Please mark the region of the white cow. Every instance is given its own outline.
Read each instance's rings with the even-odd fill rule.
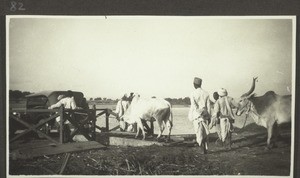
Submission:
[[[171,109],[171,106],[169,102],[163,99],[155,98],[142,98],[138,95],[135,95],[133,99],[132,100],[131,104],[123,116],[125,122],[132,124],[137,123],[138,129],[139,127],[142,131],[143,137],[143,141],[145,138],[145,133],[144,128],[142,122],[142,120],[149,121],[153,118],[157,121],[157,123],[160,129],[160,131],[157,137],[158,140],[160,138],[165,127],[166,126],[167,127],[169,131],[168,138],[170,139],[171,130],[173,125],[173,121]],[[137,138],[139,134],[139,128],[135,137]]]

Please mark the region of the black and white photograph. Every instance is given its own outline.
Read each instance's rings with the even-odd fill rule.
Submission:
[[[136,16],[114,15],[108,16],[69,16],[7,15],[6,20],[6,87],[7,103],[6,107],[7,149],[7,177],[54,176],[146,176],[215,177],[231,176],[240,177],[250,176],[255,177],[293,177],[294,171],[295,122],[296,16]]]

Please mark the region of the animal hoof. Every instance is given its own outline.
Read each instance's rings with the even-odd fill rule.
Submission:
[[[165,142],[167,141],[161,138],[157,138],[156,141],[159,142]]]
[[[200,149],[200,154],[205,155],[203,154],[207,154],[207,151],[205,149],[201,148]]]
[[[168,143],[170,142],[170,139],[166,139],[165,142]]]
[[[265,151],[268,151],[272,149],[270,148],[272,147],[268,146],[266,148],[265,146]]]
[[[231,151],[233,149],[231,147],[227,147],[226,149],[227,151]]]
[[[222,144],[221,140],[219,139],[218,138],[215,142],[216,147],[217,146],[221,146]]]

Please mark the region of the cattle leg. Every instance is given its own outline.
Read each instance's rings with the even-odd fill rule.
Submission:
[[[135,137],[136,139],[139,135],[140,129],[138,128],[136,133]]]
[[[273,130],[273,124],[268,124],[267,129],[268,134],[267,141],[267,148],[270,149],[272,148],[271,141]]]
[[[153,135],[151,128],[150,128],[145,120],[142,120],[142,122],[144,129],[148,136],[149,135]],[[150,120],[150,122],[151,122],[151,121]]]
[[[135,138],[137,138],[139,134],[139,130],[141,129],[142,130],[143,138],[142,140],[145,140],[145,133],[141,119],[138,119],[137,121],[137,125],[138,129],[136,130],[138,130],[136,135]]]
[[[169,142],[170,138],[172,127],[172,123],[168,120],[166,124],[168,129],[168,140]]]
[[[162,121],[158,120],[157,121],[159,129],[159,133],[157,137],[157,140],[159,140],[159,139],[162,135],[164,128],[164,124],[163,126]]]
[[[279,128],[277,122],[275,122],[273,126],[273,134],[271,135],[273,135],[271,139],[271,141],[273,145],[273,147],[277,148],[275,147],[277,147],[276,143],[279,133]]]

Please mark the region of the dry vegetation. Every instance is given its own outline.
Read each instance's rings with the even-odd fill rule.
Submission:
[[[110,146],[105,149],[87,151],[83,152],[73,153],[65,170],[64,174],[71,175],[240,175],[289,175],[290,171],[290,134],[283,134],[278,143],[278,147],[272,150],[265,150],[265,134],[260,133],[255,136],[243,139],[235,140],[233,146],[233,150],[226,150],[221,146],[217,145],[213,142],[210,143],[208,155],[200,155],[199,148],[192,145],[183,144],[175,146],[159,146],[137,147]],[[52,174],[52,171],[56,172],[60,169],[64,156],[63,154],[52,156],[46,156],[29,160],[24,160],[10,161],[10,174],[17,175],[47,175]],[[247,135],[246,131],[240,134],[237,130],[237,135]]]

